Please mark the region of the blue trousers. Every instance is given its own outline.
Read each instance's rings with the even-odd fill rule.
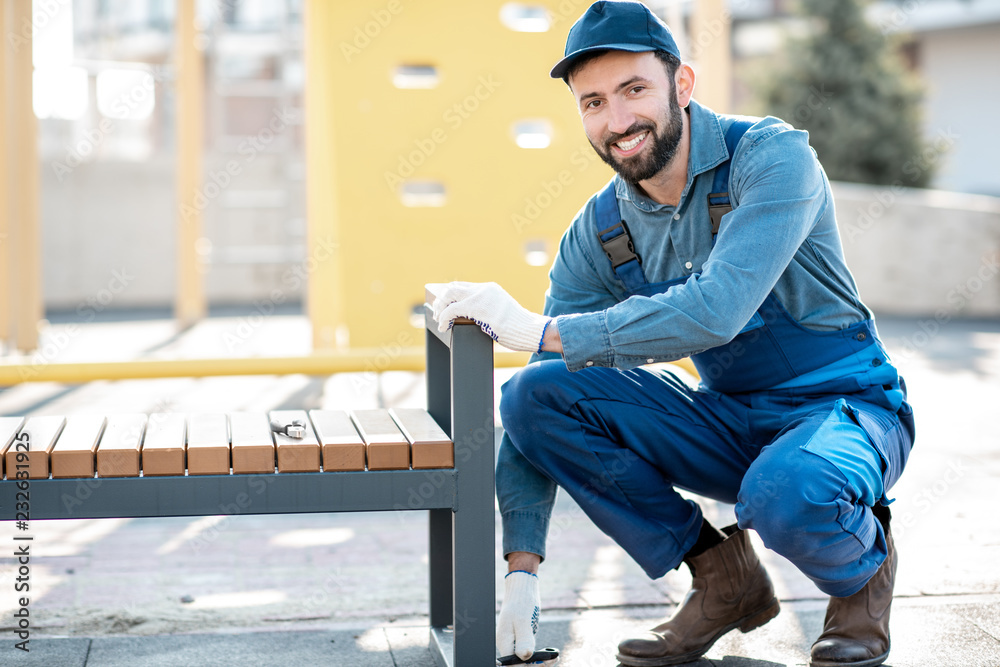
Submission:
[[[754,529],[769,548],[786,557],[827,594],[844,597],[861,589],[887,556],[884,531],[871,510],[900,475],[913,442],[912,420],[901,420],[880,387],[844,393],[776,391],[729,395],[690,387],[666,370],[589,368],[571,374],[560,359],[530,364],[505,384],[500,407],[503,424],[514,447],[541,473],[568,492],[599,528],[623,547],[653,579],[678,566],[697,538],[703,517],[697,504],[679,495],[677,488],[734,505],[739,527]]]

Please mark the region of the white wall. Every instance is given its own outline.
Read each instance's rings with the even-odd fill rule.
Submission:
[[[925,127],[927,137],[936,141],[954,142],[939,161],[940,167],[933,181],[934,188],[1000,196],[1000,132],[997,128],[997,110],[1000,104],[1000,23],[993,24],[919,33],[917,39],[920,45],[919,66],[928,87],[925,109]]]
[[[942,320],[963,317],[1000,317],[1000,198],[941,191],[835,183],[834,192],[839,225],[846,258],[858,284],[862,300],[877,313],[935,316]]]
[[[162,153],[143,163],[109,162],[79,164],[60,179],[45,159],[42,164],[41,193],[43,295],[46,308],[91,313],[87,309],[172,306],[176,289],[175,275],[177,210],[174,189],[174,163],[172,155]],[[281,287],[283,299],[293,301],[301,297],[301,289],[281,280],[298,258],[291,250],[303,244],[302,229],[290,229],[287,219],[288,207],[277,209],[262,204],[239,212],[226,203],[240,195],[272,192],[287,160],[279,155],[259,155],[203,212],[203,233],[214,243],[216,261],[206,268],[205,291],[210,304],[252,303],[256,299],[268,299],[275,287]],[[227,262],[222,259],[227,249],[247,247],[275,251],[279,259],[270,263]],[[218,164],[206,163],[206,172],[223,170]],[[293,209],[301,209],[299,200]]]
[[[175,217],[173,160],[156,158],[140,165],[125,163],[81,164],[59,179],[43,161],[41,188],[43,291],[46,307],[82,311],[112,307],[170,305],[175,288]]]

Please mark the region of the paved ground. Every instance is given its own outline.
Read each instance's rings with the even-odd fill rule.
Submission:
[[[0,555],[0,665],[350,665],[422,666],[433,664],[427,651],[426,520],[419,512],[34,522],[30,654],[14,649],[14,563],[3,546]],[[929,336],[927,323],[912,319],[882,319],[881,331],[907,380],[918,421],[918,441],[905,475],[893,490],[896,534],[900,560],[893,617],[891,667],[1000,665],[1000,526],[991,503],[1000,478],[1000,321],[951,321]],[[542,571],[543,619],[539,643],[561,647],[568,667],[613,665],[616,641],[660,621],[682,597],[691,578],[681,570],[653,583],[565,497],[560,495],[553,523],[549,559]],[[0,415],[69,414],[76,412],[259,410],[276,408],[422,406],[422,377],[407,372],[313,378],[301,376],[94,382],[85,385],[27,384],[0,391]],[[52,360],[153,355],[299,353],[308,348],[308,329],[303,318],[276,314],[233,343],[233,333],[246,331],[246,317],[214,317],[179,336],[163,319],[94,323],[80,327]],[[785,560],[759,548],[778,587],[784,612],[768,625],[749,634],[725,636],[701,663],[737,667],[806,665],[809,646],[821,628],[825,598]],[[709,503],[705,510],[723,524],[732,517],[732,507]],[[0,544],[11,544],[11,526],[0,526]],[[500,370],[498,384],[510,373]]]

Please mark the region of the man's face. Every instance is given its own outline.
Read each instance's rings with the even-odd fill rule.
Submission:
[[[626,180],[635,183],[651,178],[665,167],[676,154],[683,131],[682,112],[677,102],[674,83],[668,76],[663,64],[652,52],[640,53],[611,51],[583,65],[568,81],[576,99],[588,139],[600,157]]]

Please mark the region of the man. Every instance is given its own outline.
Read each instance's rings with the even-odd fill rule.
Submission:
[[[886,493],[902,472],[915,435],[904,386],[886,353],[844,261],[829,184],[805,134],[774,118],[748,119],[720,116],[694,102],[695,72],[682,61],[669,29],[639,3],[601,1],[591,6],[570,30],[563,58],[550,73],[566,81],[578,105],[586,135],[597,152],[618,175],[585,205],[565,234],[550,273],[544,316],[528,312],[495,284],[452,283],[434,304],[440,327],[459,316],[474,318],[505,347],[540,353],[504,387],[501,408],[504,431],[496,479],[509,570],[497,633],[500,654],[531,655],[539,610],[538,575],[556,484],[566,490],[594,522],[656,579],[684,561],[693,575],[692,589],[673,616],[644,636],[620,642],[617,657],[626,666],[673,665],[695,660],[732,628],[746,632],[766,623],[780,611],[772,585],[743,531],[754,528],[767,546],[791,561],[830,598],[823,634],[812,647],[812,666],[879,665],[889,654],[888,622],[896,563]],[[735,505],[737,524],[720,531],[704,520],[697,504],[678,495],[677,488]],[[667,371],[638,368],[691,355],[702,379],[693,389]]]

